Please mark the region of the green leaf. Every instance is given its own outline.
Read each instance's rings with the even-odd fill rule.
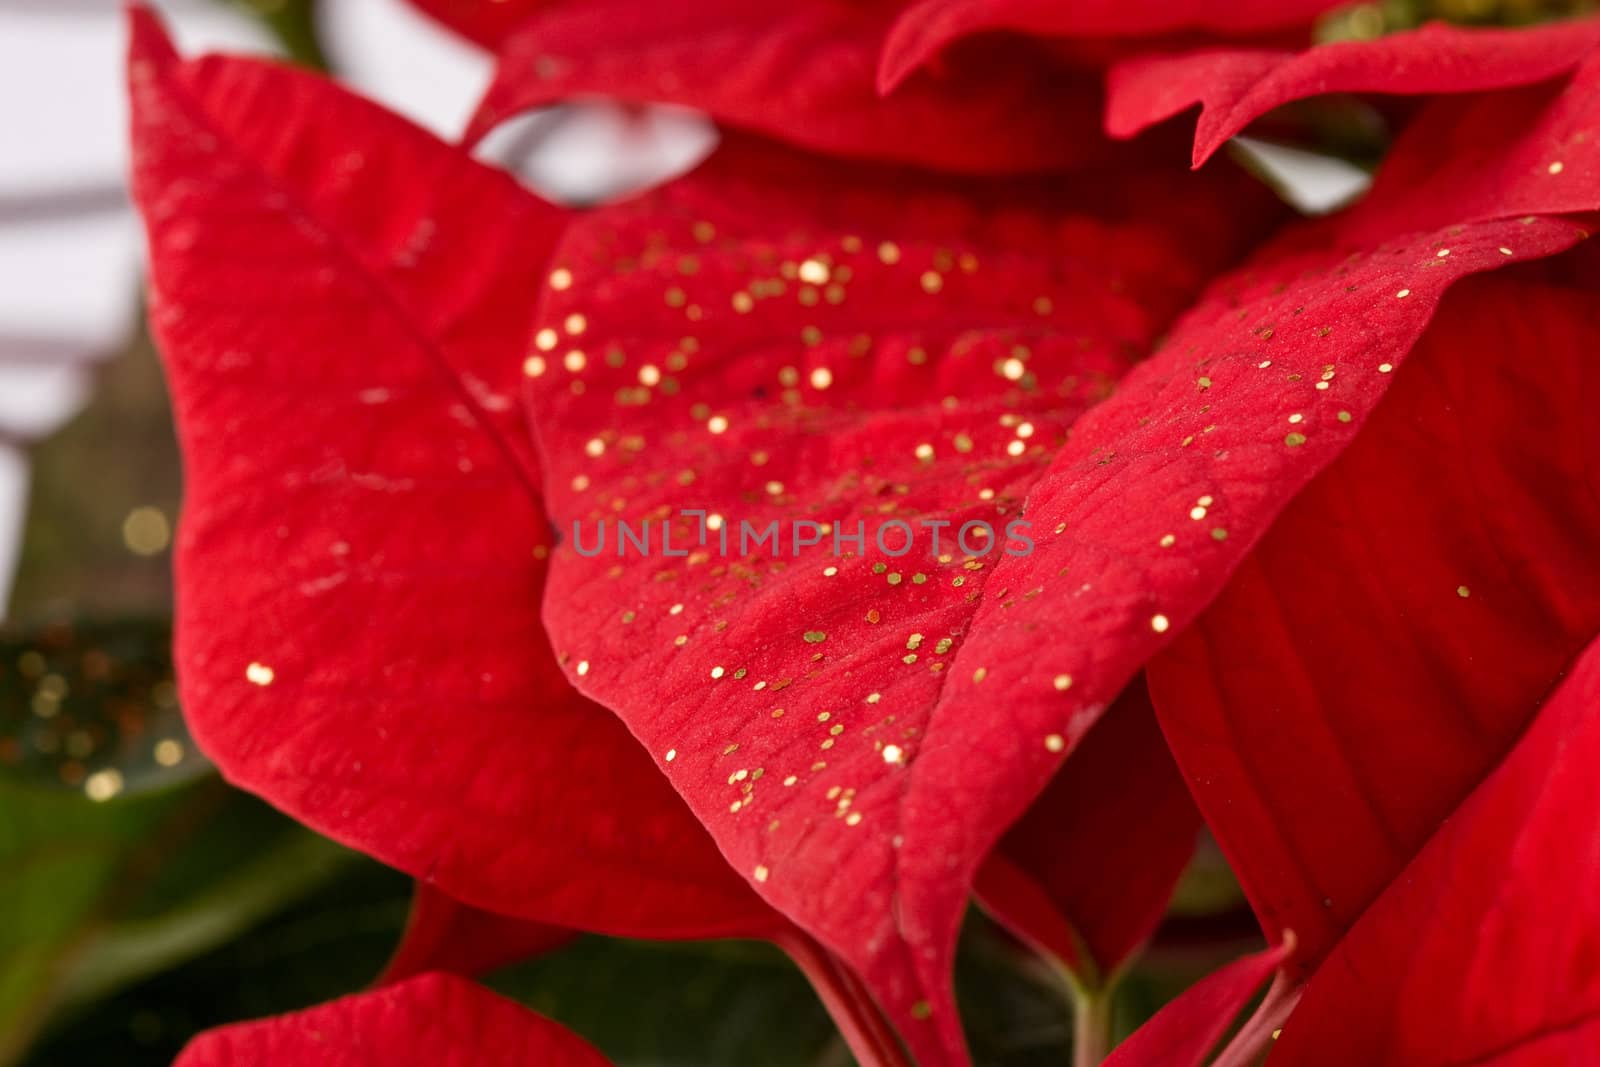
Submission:
[[[0,629],[0,915],[0,1065],[16,1062],[39,1032],[59,1013],[211,948],[329,879],[351,855],[223,783],[189,741],[175,703],[165,626],[153,622],[54,628],[28,634]]]
[[[105,998],[59,1014],[24,1062],[25,1067],[107,1063],[109,1049],[117,1067],[168,1067],[184,1044],[199,1031],[228,1023],[294,1011],[360,990],[372,981],[393,951],[406,917],[411,885],[406,876],[359,857],[345,864],[335,880],[245,932],[180,965],[145,978]]]
[[[702,1067],[725,1064],[759,1063],[767,1067],[808,1067],[851,1062],[822,1007],[797,969],[771,945],[747,941],[649,942],[586,936],[561,951],[496,972],[489,985],[586,1036],[620,1067]]]

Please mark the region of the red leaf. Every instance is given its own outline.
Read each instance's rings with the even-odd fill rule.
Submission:
[[[381,990],[344,998],[297,1013],[223,1027],[200,1035],[185,1048],[174,1067],[366,1067],[370,1065],[425,1064],[432,1067],[603,1067],[608,1061],[596,1050],[565,1028],[469,981],[442,974],[428,974]]]
[[[1436,832],[1416,859],[1363,916],[1312,979],[1299,1006],[1287,1022],[1272,1063],[1404,1065],[1471,1063],[1527,1066],[1590,1063],[1600,1040],[1600,843],[1594,817],[1600,806],[1600,715],[1600,647],[1592,643],[1537,714],[1510,755]]]
[[[498,73],[468,130],[469,143],[518,112],[588,94],[696,107],[729,124],[839,155],[921,164],[959,172],[990,173],[1051,169],[1104,159],[1112,147],[1100,131],[1098,80],[1064,70],[1024,45],[996,49],[982,43],[965,53],[947,78],[920,78],[890,100],[879,100],[874,81],[879,47],[896,10],[893,5],[824,0],[797,6],[726,0],[643,5],[630,0],[590,0],[541,8],[504,42]]]
[[[279,66],[242,60],[177,61],[149,13],[135,11],[132,61],[136,195],[150,230],[153,322],[167,362],[186,457],[187,499],[178,557],[178,662],[191,729],[225,774],[323,832],[385,860],[475,906],[563,925],[640,936],[699,936],[768,927],[777,921],[743,885],[618,722],[571,691],[550,656],[537,615],[549,533],[536,501],[526,428],[514,392],[530,304],[561,217],[501,175],[323,80]]]
[[[1320,12],[1337,5],[1338,0],[1249,0],[1237,3],[1173,2],[1131,3],[1107,0],[1066,4],[1055,0],[919,0],[899,15],[884,45],[878,79],[880,90],[887,93],[954,43],[973,35],[993,31],[1011,31],[1041,37],[1108,37],[1161,35],[1186,30],[1210,31],[1234,36],[1309,24]]]
[[[1083,987],[1098,989],[1154,931],[1194,850],[1202,821],[1160,731],[1142,678],[1137,678],[1088,733],[1040,796],[1004,836],[978,873],[975,889],[987,910],[1016,934],[1069,969]]]
[[[1294,948],[1292,939],[1259,953],[1240,958],[1196,983],[1167,1005],[1114,1050],[1103,1067],[1199,1067],[1227,1031],[1234,1019]]]
[[[575,930],[512,918],[464,905],[433,886],[418,881],[415,887],[411,909],[402,942],[376,983],[384,986],[430,971],[442,971],[469,977],[556,949],[576,936]]]
[[[1495,218],[1494,205],[1519,212],[1600,197],[1550,183],[1550,172],[1500,171],[1501,185],[1466,184],[1456,223],[1435,230],[1401,225],[1453,211],[1437,190],[1381,183],[1360,214],[1303,230],[1218,285],[1106,402],[1074,422],[1122,367],[1117,351],[1141,346],[1190,282],[1176,248],[1209,246],[1156,224],[1157,212],[1185,210],[1217,222],[1198,185],[1185,197],[1122,186],[1146,213],[1140,228],[1072,217],[1047,205],[1097,203],[1113,219],[1118,199],[1056,187],[1054,201],[1007,189],[1002,212],[975,186],[952,201],[891,179],[732,152],[688,179],[576,225],[557,257],[563,285],[546,298],[535,339],[552,359],[533,387],[551,474],[550,506],[566,532],[575,520],[640,519],[694,506],[725,517],[724,530],[798,516],[829,520],[1013,518],[1024,499],[1038,549],[1027,557],[922,566],[883,556],[834,559],[823,546],[784,560],[719,560],[715,544],[685,559],[557,555],[545,617],[579,685],[623,714],[734,861],[772,902],[863,972],[928,1065],[959,1059],[960,1032],[947,998],[950,953],[968,885],[982,857],[1139,666],[1203,608],[1289,500],[1350,443],[1455,278],[1569,248],[1583,232],[1566,220]],[[1586,166],[1594,145],[1545,140],[1581,118],[1582,94],[1491,138],[1511,158],[1559,150]],[[840,304],[823,302],[840,266],[853,272]],[[554,353],[569,322],[584,328],[582,349]],[[803,268],[818,299],[791,300]],[[1051,296],[1043,322],[1029,316],[1034,293]],[[1423,125],[1400,154],[1430,150]],[[1007,354],[1024,337],[1029,362]]]
[[[551,506],[565,534],[581,519],[586,551],[598,520],[661,518],[684,505],[763,527],[771,519],[953,519],[944,544],[965,519],[1011,519],[1076,415],[1096,400],[1248,227],[1220,213],[1220,194],[1252,192],[1232,182],[1197,184],[1173,198],[1164,175],[1123,175],[1097,185],[939,182],[901,172],[859,170],[734,142],[688,179],[577,222],[556,258],[561,274],[540,315],[534,403],[548,448]],[[826,548],[783,560],[661,557],[616,559],[615,529],[605,555],[559,551],[545,614],[579,686],[624,715],[738,865],[771,900],[862,971],[929,1064],[941,1062],[928,1012],[950,1057],[961,1041],[948,998],[949,957],[971,874],[1001,828],[1020,813],[1096,714],[1052,686],[1056,655],[1037,654],[1036,569],[996,586],[981,559],[912,557],[835,559]],[[1016,611],[1001,650],[965,659],[984,595]],[[982,691],[971,680],[978,667],[1008,677]],[[1002,723],[984,713],[998,698],[1016,706]],[[959,763],[924,776],[922,761],[939,756]],[[1127,677],[1083,703],[1109,702]],[[687,542],[693,522],[678,523],[675,544]],[[1064,205],[1096,203],[1099,218]]]
[[[1510,745],[1538,697],[1600,625],[1600,424],[1593,419],[1585,389],[1600,333],[1593,285],[1574,291],[1498,278],[1475,280],[1450,297],[1386,400],[1349,450],[1291,505],[1200,623],[1149,667],[1157,707],[1202,807],[1269,932],[1293,929],[1303,944],[1298,964],[1314,965]]]
[[[1571,70],[1589,55],[1600,38],[1600,18],[1517,30],[1477,29],[1436,24],[1374,40],[1339,42],[1297,53],[1242,50],[1208,50],[1173,56],[1144,56],[1120,62],[1110,73],[1106,129],[1113,137],[1126,138],[1197,103],[1202,105],[1192,161],[1198,167],[1224,143],[1258,117],[1279,106],[1311,96],[1335,93],[1435,94],[1472,92],[1525,85],[1554,78]]]
[[[540,8],[550,6],[555,0],[429,0],[409,0],[412,5],[461,35],[489,49],[497,48],[523,21]]]

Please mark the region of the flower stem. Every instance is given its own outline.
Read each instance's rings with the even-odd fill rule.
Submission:
[[[1073,993],[1074,1018],[1073,1023],[1073,1067],[1098,1067],[1110,1052],[1112,1035],[1112,997],[1109,990],[1088,991],[1075,989]]]
[[[861,1067],[911,1067],[897,1035],[885,1019],[870,994],[853,972],[818,942],[797,928],[792,927],[773,938],[774,942],[791,957],[810,982]]]

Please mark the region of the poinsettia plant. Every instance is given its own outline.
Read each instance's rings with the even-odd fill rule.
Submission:
[[[629,0],[428,0],[419,6],[498,56],[497,72],[461,144],[445,143],[317,75],[260,60],[176,55],[151,14],[134,8],[130,68],[136,196],[150,233],[150,313],[175,397],[188,484],[179,548],[177,666],[191,731],[228,777],[318,830],[415,876],[418,894],[405,944],[374,992],[200,1037],[182,1063],[600,1063],[581,1040],[469,979],[585,932],[643,939],[768,939],[801,966],[861,1064],[954,1067],[972,1062],[953,985],[958,932],[973,901],[1062,978],[1079,1064],[1582,1063],[1600,1057],[1600,862],[1595,861],[1600,724],[1600,419],[1594,415],[1600,269],[1585,243],[1600,209],[1600,19],[1575,17],[1526,26],[1415,25],[1320,2],[1050,4],[1020,0],[640,4]],[[474,157],[470,147],[511,116],[589,95],[695,107],[720,123],[721,143],[690,172],[612,203],[563,208]],[[1264,945],[1196,982],[1114,1049],[1112,995],[1165,913],[1205,827],[1254,910]],[[1330,149],[1330,93],[1390,132],[1371,189],[1336,214],[1300,219],[1223,144],[1254,125],[1302,147]]]

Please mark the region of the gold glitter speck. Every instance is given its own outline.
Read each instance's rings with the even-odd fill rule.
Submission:
[[[109,800],[122,791],[124,784],[124,779],[120,772],[112,767],[92,773],[84,782],[84,793],[91,801],[102,802]]]
[[[1458,596],[1464,599],[1470,597],[1470,589],[1465,585],[1459,585],[1456,590]]]

